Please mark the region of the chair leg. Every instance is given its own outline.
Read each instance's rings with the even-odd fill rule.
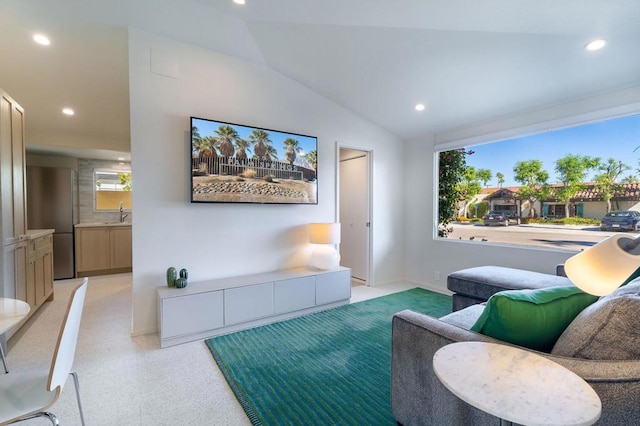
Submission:
[[[85,426],[85,421],[82,406],[80,395],[79,387],[79,383],[77,374],[74,370],[69,373],[73,378],[76,394],[80,414],[81,422],[82,426]]]
[[[4,352],[2,345],[2,343],[0,343],[0,357],[1,357],[5,372],[5,374],[9,373],[7,366],[6,360]]]
[[[47,412],[41,412],[36,414],[31,417],[24,419],[25,420],[30,419],[28,418],[46,417],[50,420],[53,426],[59,426],[59,422],[55,415],[53,413]]]

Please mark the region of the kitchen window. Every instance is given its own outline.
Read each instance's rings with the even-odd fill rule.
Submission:
[[[131,200],[132,186],[131,171],[127,170],[103,170],[95,169],[94,174],[95,211],[110,211],[119,210],[121,206],[125,210],[131,210]]]

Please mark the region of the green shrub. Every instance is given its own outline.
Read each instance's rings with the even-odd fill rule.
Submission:
[[[540,224],[569,225],[599,225],[600,221],[596,219],[576,217],[562,218],[554,218],[554,219],[535,217],[537,218],[522,218],[521,223],[526,224]]]
[[[595,225],[595,224],[599,225],[601,221],[589,218],[572,217],[567,218],[555,219],[551,222],[555,224],[566,225]]]

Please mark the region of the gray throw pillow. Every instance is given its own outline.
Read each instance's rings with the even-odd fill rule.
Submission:
[[[640,360],[640,329],[638,325],[640,321],[640,293],[628,293],[629,287],[620,295],[612,295],[604,297],[584,309],[570,324],[565,330],[555,344],[551,353],[555,355],[578,358],[597,360]]]
[[[609,295],[600,297],[601,299],[612,298],[624,295],[631,294],[640,294],[640,278],[636,278],[627,284],[620,287],[613,292]]]

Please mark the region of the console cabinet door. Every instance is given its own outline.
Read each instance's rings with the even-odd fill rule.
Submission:
[[[232,325],[270,316],[274,314],[274,282],[270,282],[261,284],[252,285],[224,290],[225,325]]]
[[[162,300],[161,338],[168,338],[205,331],[223,326],[223,291],[214,291],[204,293],[175,297]]]
[[[316,275],[316,304],[319,305],[350,299],[351,295],[350,269]]]
[[[305,277],[280,281],[275,282],[275,313],[278,314],[291,312],[313,307],[315,304],[315,276]]]

